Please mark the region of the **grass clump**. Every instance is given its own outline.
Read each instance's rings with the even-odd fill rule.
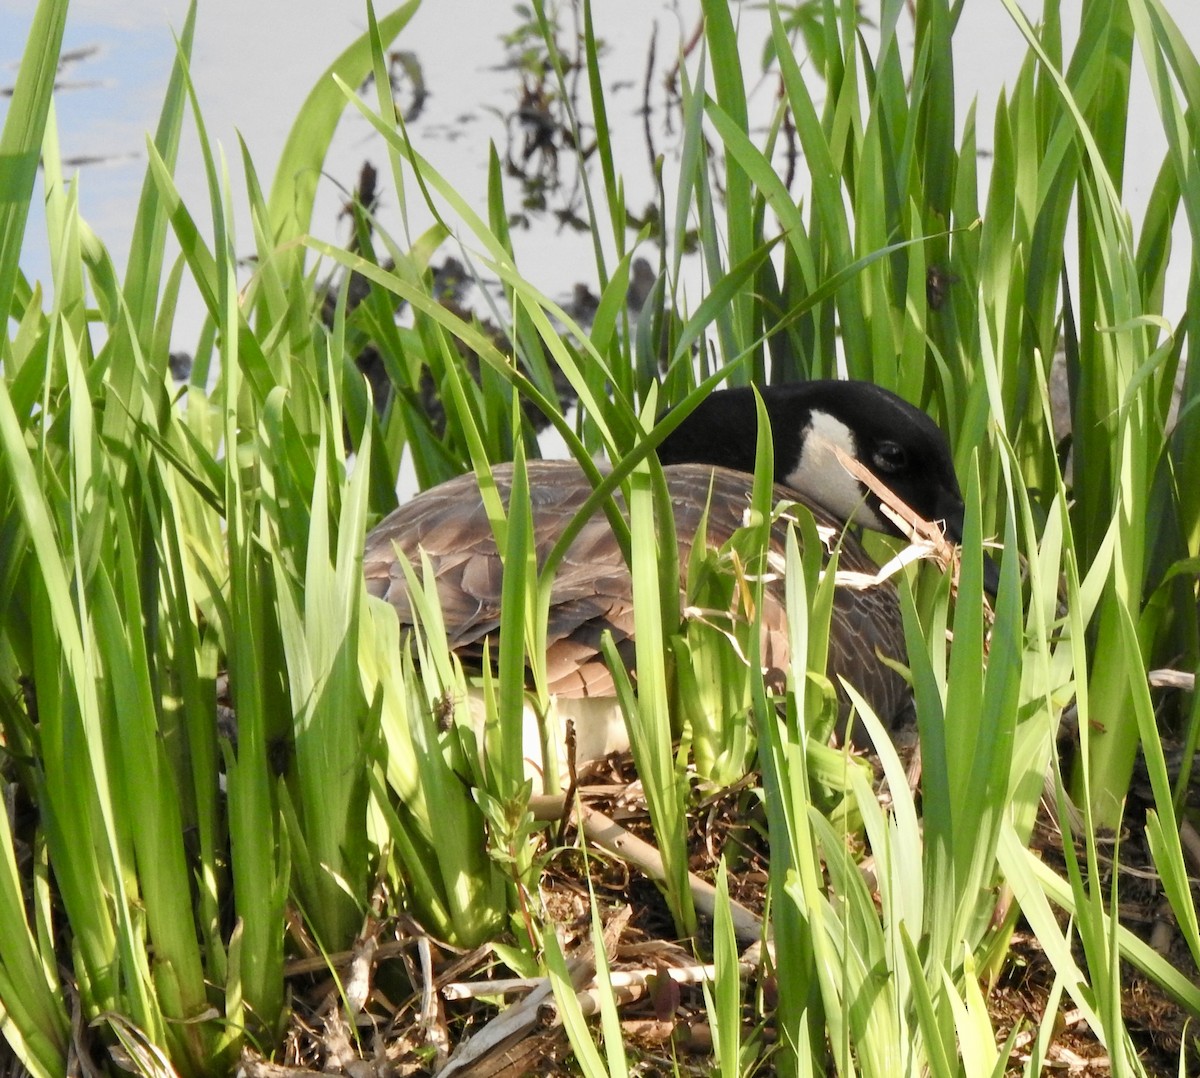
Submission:
[[[1135,757],[1144,755],[1154,802],[1138,820],[1189,950],[1200,958],[1200,933],[1179,839],[1185,778],[1167,774],[1146,670],[1198,666],[1196,566],[1200,553],[1198,374],[1184,363],[1200,311],[1193,279],[1182,316],[1168,323],[1161,308],[1175,221],[1200,222],[1193,163],[1200,67],[1161,2],[1112,0],[1087,6],[1072,51],[1055,2],[1035,28],[1009,3],[1029,52],[991,117],[955,122],[954,37],[961,6],[930,0],[913,8],[914,50],[901,45],[907,4],[882,2],[871,35],[849,2],[770,10],[767,55],[781,95],[765,137],[752,131],[729,5],[704,2],[704,56],[680,70],[682,140],[673,185],[659,177],[661,233],[630,235],[590,5],[578,8],[587,98],[575,112],[553,13],[534,3],[544,83],[592,160],[580,163],[601,294],[586,328],[538,290],[514,259],[499,155],[493,150],[487,206],[471,207],[425,159],[385,90],[369,105],[353,92],[369,72],[386,89],[385,48],[418,9],[412,2],[381,18],[329,68],[306,102],[272,184],[263,185],[243,148],[244,197],[208,137],[186,71],[196,11],[189,12],[149,163],[125,277],[83,219],[58,157],[51,92],[67,5],[41,0],[0,141],[0,448],[0,716],[9,811],[0,815],[0,1002],[8,1046],[34,1075],[66,1070],[76,1013],[102,1029],[86,1048],[150,1073],[212,1073],[279,1044],[288,1016],[285,961],[349,949],[379,918],[413,914],[437,938],[489,946],[515,971],[548,974],[582,1068],[619,1074],[626,1065],[607,961],[599,960],[603,1050],[569,1002],[571,977],[540,891],[550,858],[515,751],[527,666],[535,699],[548,703],[538,659],[550,575],[534,571],[522,501],[505,517],[489,465],[538,454],[537,429],[550,424],[597,484],[594,501],[627,540],[637,602],[638,688],[623,691],[674,925],[697,930],[688,877],[686,756],[723,782],[752,765],[765,815],[775,1047],[741,983],[725,869],[719,873],[709,1002],[718,1069],[892,1074],[994,1072],[1010,1058],[979,985],[1001,968],[1020,909],[1055,967],[1054,997],[1068,995],[1122,1074],[1141,1069],[1122,1012],[1120,961],[1132,961],[1193,1012],[1200,1003],[1194,984],[1111,919],[1120,893],[1101,876],[1097,834],[1120,823]],[[950,434],[969,503],[959,586],[922,569],[901,582],[924,768],[918,797],[909,794],[900,759],[863,708],[893,800],[881,808],[860,767],[810,741],[829,699],[805,658],[821,654],[830,583],[798,543],[788,552],[793,668],[782,702],[769,697],[754,664],[731,663],[721,633],[678,635],[678,567],[658,559],[670,521],[654,456],[664,407],[684,411],[714,384],[838,375],[873,379],[931,410]],[[508,562],[496,678],[482,686],[498,735],[485,763],[460,740],[466,675],[446,648],[435,603],[416,596],[421,633],[403,652],[392,615],[362,587],[362,536],[393,504],[392,482],[406,455],[423,487],[470,468],[479,474]],[[416,190],[437,222],[423,235],[392,235],[362,207],[355,244],[343,248],[312,235],[313,188],[339,115],[352,103],[381,134],[397,199]],[[1148,71],[1168,148],[1143,221],[1132,222],[1122,200],[1133,63]],[[492,330],[433,294],[430,260],[452,239],[475,271],[501,283]],[[185,392],[168,377],[172,319],[184,279],[198,287],[209,313]],[[210,230],[180,198],[172,176],[186,112],[194,115],[209,187]],[[24,279],[18,259],[41,159],[53,271],[48,287]],[[1059,823],[1080,841],[1056,876],[1027,849],[1050,773]],[[659,273],[634,326],[624,306],[635,259],[653,241]],[[255,267],[240,277],[230,204],[240,196],[251,206]],[[983,618],[983,537],[1004,547],[994,618]],[[371,344],[386,371],[387,401],[373,401],[355,360]],[[810,178],[799,198],[775,164],[792,137]],[[1164,720],[1194,750],[1198,709],[1189,701]],[[1038,1071],[1054,1034],[1050,1007],[1025,1066]],[[683,286],[692,239],[705,281],[697,303]],[[1070,419],[1070,469],[1053,423],[1056,408]],[[991,179],[980,190],[979,143],[991,145]],[[1058,361],[1065,367],[1065,406],[1051,395]],[[868,847],[875,887],[865,883],[855,854]],[[741,712],[740,724],[712,722],[714,708]],[[590,459],[600,449],[616,467],[603,477]],[[722,672],[717,703],[702,673]],[[433,387],[444,421],[422,406]]]

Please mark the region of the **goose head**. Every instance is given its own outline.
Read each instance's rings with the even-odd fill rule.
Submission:
[[[879,498],[841,465],[837,450],[854,458],[926,520],[940,523],[951,542],[962,543],[964,504],[945,434],[927,414],[883,387],[862,381],[821,380],[759,388],[772,429],[776,482],[796,491],[840,520],[904,538],[902,532],[881,510]],[[658,455],[663,464],[684,462],[709,463],[752,473],[755,465],[757,417],[754,393],[749,386],[716,391],[703,400],[660,445]]]

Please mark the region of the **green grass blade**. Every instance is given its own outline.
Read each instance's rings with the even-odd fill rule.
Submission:
[[[0,138],[0,240],[0,325],[6,325],[19,274],[19,262],[28,210],[33,195],[42,143],[56,77],[68,6],[67,0],[38,0]]]

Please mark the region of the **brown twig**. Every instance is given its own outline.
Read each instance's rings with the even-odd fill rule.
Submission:
[[[661,881],[667,877],[660,853],[650,844],[638,838],[606,815],[589,806],[581,805],[579,809],[579,828],[589,841],[637,867],[649,878]],[[752,912],[731,899],[730,904],[736,938],[742,945],[760,940],[763,930],[762,921]],[[696,910],[712,918],[716,905],[716,887],[690,872],[689,884]],[[564,798],[556,794],[531,798],[530,808],[535,818],[541,820],[558,820],[564,811]]]

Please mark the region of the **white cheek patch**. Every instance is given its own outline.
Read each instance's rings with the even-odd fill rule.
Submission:
[[[876,529],[886,530],[887,526],[864,500],[864,493],[858,481],[846,471],[837,458],[835,447],[858,460],[857,446],[852,432],[844,423],[825,412],[814,411],[806,430],[799,462],[786,479],[788,485],[809,497],[840,519]]]

